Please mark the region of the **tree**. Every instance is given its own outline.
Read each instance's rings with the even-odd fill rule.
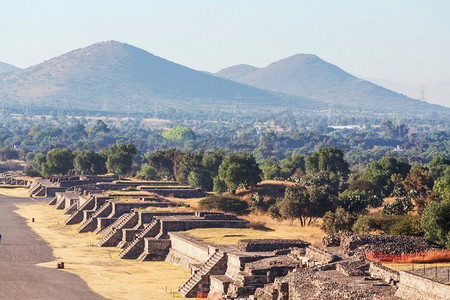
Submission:
[[[408,174],[404,181],[403,180],[403,185],[407,193],[413,193],[417,197],[425,197],[433,188],[434,181],[430,174],[427,170],[420,168],[413,168]]]
[[[132,164],[133,160],[137,153],[136,147],[132,144],[126,144],[122,143],[118,144],[112,146],[106,150],[107,158],[106,162],[106,166],[108,171],[117,175],[122,175],[126,174],[132,170]]]
[[[296,171],[300,171],[301,169],[301,173],[305,173],[305,161],[304,156],[300,155],[294,155],[288,156],[284,159],[280,161],[280,176],[286,179],[293,175]]]
[[[442,202],[431,202],[425,209],[422,215],[420,223],[423,230],[425,234],[425,238],[431,241],[433,241],[439,244],[444,245],[448,248],[450,248],[450,201],[444,201]]]
[[[338,191],[340,186],[340,179],[337,174],[331,172],[325,171],[321,171],[314,174],[308,174],[299,178],[299,182],[304,185],[314,187],[321,187],[325,188],[328,193],[334,195],[338,195]]]
[[[376,194],[377,188],[376,190],[376,185],[371,181],[367,179],[360,178],[353,181],[349,184],[348,190],[352,191],[357,190],[363,191],[367,193]]]
[[[226,196],[211,195],[199,201],[199,208],[207,210],[219,210],[225,212],[234,213],[239,215],[244,214],[248,212],[248,206],[247,202],[239,200],[239,198]]]
[[[105,174],[107,171],[105,163],[106,162],[106,158],[92,150],[79,150],[74,153],[75,157],[73,161],[74,168],[75,174],[87,175],[96,174]]]
[[[445,171],[449,166],[450,168],[450,160],[447,159],[443,157],[438,156],[434,156],[428,165],[428,168],[434,180],[436,180],[443,176],[444,176]]]
[[[109,133],[110,131],[110,130],[105,122],[101,120],[97,120],[96,124],[95,125],[91,130],[91,133],[95,134],[102,133]],[[84,130],[84,127],[83,128]]]
[[[232,153],[225,157],[219,168],[218,177],[227,185],[227,190],[233,193],[237,190],[239,186],[249,187],[254,186],[261,181],[261,173],[262,173],[255,160],[254,157],[244,152],[238,153]]]
[[[206,169],[202,168],[196,168],[189,173],[188,178],[188,182],[191,186],[203,189],[204,190],[209,191],[213,190],[213,179],[212,179],[210,174]]]
[[[278,208],[273,208],[270,210],[272,215],[278,213],[281,217],[292,220],[297,218],[300,220],[301,226],[309,225],[313,220],[324,215],[327,209],[332,208],[333,204],[332,196],[325,192],[325,189],[318,187],[313,187],[307,188],[304,186],[298,184],[296,185],[287,187],[286,189],[284,198],[280,199],[274,204]]]
[[[409,197],[404,197],[400,198],[396,198],[393,203],[387,203],[383,208],[383,214],[390,215],[405,215],[410,211],[412,210],[414,206]]]
[[[352,232],[351,231],[352,226],[356,219],[355,215],[353,215],[348,212],[342,207],[338,207],[335,212],[329,211],[325,213],[321,227],[326,233],[348,232]]]
[[[442,176],[434,183],[433,190],[439,195],[441,199],[450,201],[450,166],[448,166],[445,171],[443,176]]]
[[[346,211],[352,214],[358,214],[366,212],[367,208],[370,206],[375,207],[381,205],[381,199],[375,195],[359,190],[346,190],[339,195],[339,206],[343,207]]]
[[[270,159],[266,159],[261,167],[262,172],[265,180],[270,180],[280,176],[280,168],[276,162],[274,160]]]
[[[349,175],[349,165],[344,159],[344,152],[340,149],[333,146],[328,148],[322,148],[317,152],[314,153],[306,159],[306,173],[316,173],[320,171],[326,171],[335,173],[345,178]]]
[[[226,192],[227,191],[227,187],[224,181],[223,181],[218,177],[220,176],[216,176],[213,180],[213,192],[217,194],[221,194]]]
[[[70,150],[66,148],[60,149],[59,147],[48,152],[46,156],[46,162],[42,164],[42,173],[44,176],[55,175],[65,175],[69,173],[69,170],[73,169],[73,164],[74,154]]]
[[[432,191],[434,183],[433,179],[428,171],[424,169],[420,168],[413,168],[408,174],[403,183],[405,190],[410,198],[415,201],[419,214],[421,214],[432,197]]]
[[[141,167],[141,169],[139,173],[139,177],[144,179],[147,180],[155,180],[157,177],[157,173],[155,169],[156,168],[154,168],[148,164],[142,164]]]
[[[14,159],[18,159],[19,158],[19,154],[17,150],[9,147],[7,146],[0,148],[0,160],[3,161]]]
[[[391,176],[394,174],[400,174],[404,180],[412,166],[400,159],[389,157],[384,157],[379,160],[369,163],[364,170],[362,177],[363,178],[370,180],[375,183],[380,194],[384,197],[389,196],[392,192],[394,188],[393,182],[391,180]]]
[[[195,139],[195,133],[190,128],[181,126],[177,126],[173,128],[163,132],[162,135],[165,139],[172,140],[191,140]]]
[[[215,178],[218,174],[218,171],[221,164],[226,155],[224,150],[217,150],[219,151],[214,151],[208,152],[204,155],[202,161],[202,165],[210,172],[211,178]]]
[[[148,157],[149,163],[157,172],[159,178],[167,178],[170,180],[175,180],[174,169],[173,171],[174,166],[174,162],[172,160],[172,154],[171,156],[169,152],[170,148],[166,150],[158,150],[156,151]]]
[[[42,164],[46,162],[46,154],[42,153],[39,153],[35,155],[32,165],[32,169],[37,172],[40,173],[42,173]]]

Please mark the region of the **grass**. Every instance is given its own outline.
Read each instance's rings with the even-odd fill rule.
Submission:
[[[13,197],[30,197],[28,190],[29,189],[23,188],[25,187],[10,188],[5,186],[1,186],[0,189],[0,194]]]
[[[188,233],[212,243],[221,244],[234,244],[243,239],[299,239],[307,241],[315,245],[320,245],[325,233],[320,228],[315,225],[301,227],[298,221],[294,221],[292,226],[288,220],[281,220],[271,219],[270,216],[263,214],[252,214],[244,218],[252,222],[262,224],[268,229],[259,230],[247,228],[243,229],[229,228],[212,228],[196,229],[188,231]]]
[[[47,241],[53,250],[54,261],[42,263],[41,266],[55,268],[57,263],[63,261],[65,265],[65,271],[76,274],[82,278],[92,290],[109,299],[159,299],[182,298],[176,291],[190,276],[189,272],[165,262],[141,262],[134,260],[123,260],[118,258],[119,248],[95,247],[101,236],[90,233],[81,234],[77,232],[78,225],[63,225],[67,216],[45,204],[31,204],[27,205],[17,205],[18,209],[16,212],[27,220],[27,224],[43,239]],[[30,222],[31,218],[35,218],[35,222]]]
[[[414,266],[414,270],[421,269],[423,268],[424,264],[422,263],[413,263],[415,264],[409,263],[383,263],[383,265],[394,270],[403,271],[409,271],[413,269],[413,264]],[[447,262],[443,263],[425,263],[425,268],[444,267],[450,267],[450,262]]]

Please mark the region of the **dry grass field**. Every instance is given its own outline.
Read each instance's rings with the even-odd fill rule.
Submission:
[[[23,187],[19,187],[11,186],[13,187],[4,186],[0,186],[0,194],[13,197],[29,197],[28,189],[27,189]]]
[[[101,237],[92,233],[81,234],[77,232],[78,225],[67,226],[63,225],[67,216],[45,204],[31,204],[29,205],[18,205],[17,213],[28,220],[27,223],[42,239],[47,241],[52,248],[56,260],[40,264],[46,267],[55,268],[57,263],[63,261],[65,265],[65,271],[74,273],[81,277],[92,290],[110,299],[168,299],[181,297],[177,292],[178,287],[182,285],[190,276],[189,272],[165,262],[141,262],[134,260],[123,260],[118,258],[119,248],[104,248],[95,246]],[[35,218],[35,222],[31,222],[31,218]]]
[[[195,236],[217,244],[233,244],[242,239],[299,239],[307,241],[315,245],[320,245],[325,233],[316,225],[301,227],[298,221],[294,221],[292,225],[289,220],[281,220],[273,219],[266,214],[251,214],[244,217],[252,224],[264,225],[265,229],[256,229],[248,228],[244,229],[226,228],[204,229],[194,229],[187,232]]]

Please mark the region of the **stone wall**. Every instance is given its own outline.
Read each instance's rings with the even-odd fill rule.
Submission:
[[[450,298],[450,286],[444,284],[427,278],[421,277],[410,272],[400,271],[400,281],[398,285],[399,288],[395,294],[395,296],[403,299],[414,300],[444,300]]]
[[[292,247],[303,248],[307,247],[310,243],[300,240],[287,240],[273,239],[255,240],[249,239],[245,239],[239,241],[237,246],[240,251],[250,252],[254,252],[271,251],[282,249],[287,249]]]
[[[207,260],[212,254],[208,244],[196,238],[191,236],[173,232],[169,234],[171,242],[171,248],[167,260],[168,261],[174,264],[182,267],[190,271],[192,264],[201,264]]]
[[[391,269],[384,266],[379,263],[371,261],[370,263],[369,270],[370,275],[375,278],[379,278],[386,282],[387,283],[395,285],[399,282],[400,278],[399,272]]]
[[[339,260],[339,257],[336,256],[319,247],[313,245],[309,245],[305,250],[305,257],[309,258],[309,259],[319,263],[322,264],[327,264]]]

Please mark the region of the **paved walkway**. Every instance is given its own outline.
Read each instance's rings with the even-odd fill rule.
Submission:
[[[13,211],[17,209],[14,204],[23,203],[31,203],[38,200],[27,198],[17,198],[0,195],[0,233],[2,236],[0,247],[0,299],[59,299],[106,299],[101,296],[91,291],[85,282],[78,276],[61,270],[53,269],[37,266],[38,263],[52,261],[53,259],[51,248],[36,234],[26,225],[26,220]]]

